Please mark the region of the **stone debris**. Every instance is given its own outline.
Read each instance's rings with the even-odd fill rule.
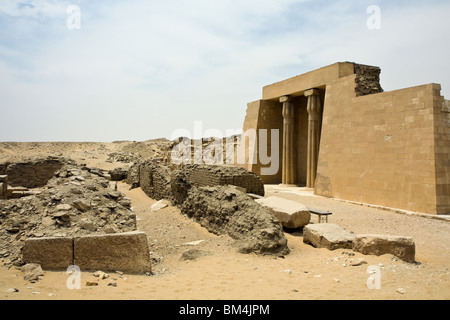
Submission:
[[[306,226],[310,222],[311,216],[310,212],[307,207],[295,201],[288,200],[278,197],[272,196],[266,198],[256,199],[255,201],[263,206],[268,207],[281,223],[284,227],[289,228],[298,228]]]
[[[110,162],[115,162],[130,163],[138,161],[141,159],[141,156],[137,154],[124,152],[115,152],[108,155],[108,159],[105,161]]]
[[[194,241],[186,243],[183,243],[184,246],[194,246],[198,245],[203,242],[205,241],[203,240],[197,240],[199,241]]]
[[[399,288],[395,291],[401,294],[405,294],[406,292],[407,291],[403,288]]]
[[[27,281],[34,282],[40,280],[44,275],[43,271],[40,265],[35,263],[31,263],[25,265],[21,267],[21,272],[25,273],[24,280],[29,280]]]
[[[367,261],[365,259],[361,258],[355,258],[357,259],[352,259],[349,261],[349,265],[352,266],[360,266],[364,264],[367,264]]]
[[[192,249],[183,253],[181,257],[180,256],[180,260],[184,261],[189,260],[195,260],[201,257],[203,257],[211,254],[208,252],[196,249]]]
[[[153,212],[166,208],[169,205],[163,200],[159,200],[150,207],[150,211]]]
[[[227,234],[236,241],[235,245],[240,252],[248,253],[253,252],[258,254],[279,255],[284,255],[289,253],[289,249],[287,245],[287,240],[282,229],[282,226],[269,209],[262,206],[246,195],[232,187],[226,186],[217,186],[213,187],[193,187],[189,189],[187,197],[181,206],[181,211],[189,217],[193,218],[209,231],[217,235]]]
[[[109,274],[108,274],[104,272],[99,270],[100,271],[96,271],[93,275],[101,280],[109,278]]]

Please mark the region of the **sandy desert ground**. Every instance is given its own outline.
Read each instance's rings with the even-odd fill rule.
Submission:
[[[131,199],[137,218],[138,230],[146,231],[154,262],[152,275],[134,275],[110,273],[108,278],[101,280],[89,272],[81,272],[81,289],[70,290],[67,286],[68,273],[45,271],[44,277],[35,284],[23,279],[23,274],[19,269],[0,266],[0,300],[89,300],[93,299],[176,300],[307,300],[314,299],[329,300],[334,299],[363,300],[400,299],[445,300],[450,299],[450,221],[444,217],[438,219],[414,214],[398,213],[316,196],[310,191],[299,188],[284,188],[266,185],[266,196],[275,195],[296,201],[309,206],[334,212],[329,221],[359,234],[379,234],[411,236],[415,239],[417,264],[404,263],[390,255],[376,256],[363,255],[349,250],[336,250],[318,249],[303,243],[301,230],[286,233],[291,254],[281,257],[264,256],[237,253],[230,237],[211,234],[194,221],[181,214],[178,208],[170,206],[155,212],[150,212],[150,206],[157,201],[146,196],[140,188],[131,190],[127,184],[119,183],[119,190]],[[62,155],[98,168],[111,169],[124,163],[106,162],[109,153],[121,151],[157,154],[158,145],[153,141],[144,143],[123,142],[119,143],[46,143],[12,144],[0,143],[0,160],[42,155]],[[380,273],[380,289],[371,289],[367,286],[370,275],[367,269],[372,266],[378,266]],[[180,260],[183,252],[195,248],[208,253],[194,260]],[[350,264],[358,258],[362,258],[368,263],[355,266]],[[97,286],[85,286],[87,281],[99,282]],[[186,244],[197,240],[203,240],[195,246]],[[311,222],[317,222],[314,215]],[[13,287],[19,291],[10,292]]]

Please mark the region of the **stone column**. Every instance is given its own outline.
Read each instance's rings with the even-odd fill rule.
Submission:
[[[304,94],[308,99],[307,103],[308,119],[308,138],[307,161],[307,188],[314,188],[317,170],[317,165],[319,149],[319,145],[321,126],[321,112],[322,108],[320,98],[320,93],[318,89],[307,90]]]
[[[295,184],[295,177],[294,154],[294,106],[289,96],[283,96],[280,98],[280,102],[283,103],[282,113],[283,117],[283,137],[282,160],[282,184]]]
[[[8,176],[6,175],[0,175],[0,199],[2,199],[6,200],[7,198],[7,192]]]

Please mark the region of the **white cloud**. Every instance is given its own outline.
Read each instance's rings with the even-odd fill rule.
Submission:
[[[37,18],[41,16],[52,17],[60,16],[63,12],[64,13],[68,5],[68,1],[37,0],[3,0],[0,4],[0,14],[2,14],[14,17],[20,17]]]
[[[339,61],[352,61],[380,66],[383,72],[382,84],[387,90],[427,82],[440,82],[450,88],[446,54],[449,23],[444,18],[449,6],[444,3],[433,6],[424,4],[419,8],[405,7],[400,11],[382,5],[382,30],[369,31],[366,26],[366,6],[359,4],[353,5],[345,1],[336,1],[325,7],[316,1],[266,0],[233,1],[229,0],[165,1],[79,2],[81,13],[81,30],[69,30],[65,27],[66,11],[61,2],[34,0],[34,13],[28,12],[15,1],[1,2],[0,13],[21,16],[20,25],[26,30],[35,18],[46,14],[55,19],[53,23],[42,22],[30,42],[13,42],[24,38],[15,34],[10,41],[0,40],[0,94],[3,100],[0,110],[12,120],[0,135],[2,139],[19,140],[107,140],[129,139],[140,140],[162,136],[168,137],[177,128],[192,128],[195,120],[204,120],[204,128],[238,129],[242,126],[247,102],[261,98],[262,86]]]

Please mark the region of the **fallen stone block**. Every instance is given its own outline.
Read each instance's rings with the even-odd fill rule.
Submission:
[[[354,238],[352,250],[368,255],[376,255],[391,254],[404,261],[412,263],[415,262],[415,244],[413,238],[400,236],[376,235],[359,235]]]
[[[102,270],[108,272],[114,272],[118,270],[123,272],[140,274],[152,271],[146,233],[142,232],[129,232],[129,233],[83,236],[74,238],[74,265],[76,265],[82,270],[93,271]]]
[[[272,197],[263,198],[254,200],[263,206],[269,208],[272,212],[277,218],[284,227],[289,228],[297,228],[305,226],[310,222],[311,215],[309,209],[305,206],[299,203],[294,201],[272,196]]]
[[[330,250],[333,250],[341,248],[352,249],[352,243],[355,237],[354,233],[343,228],[335,224],[325,223],[327,224],[310,224],[303,228],[303,242],[308,243],[318,248],[326,248]]]
[[[40,264],[43,269],[50,270],[66,270],[69,266],[73,264],[73,243],[71,237],[49,237],[47,238],[28,238],[25,242],[23,249],[23,260],[27,263],[31,263]]]

